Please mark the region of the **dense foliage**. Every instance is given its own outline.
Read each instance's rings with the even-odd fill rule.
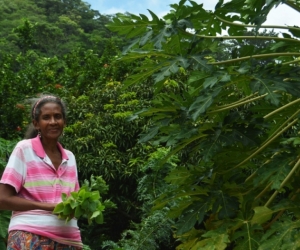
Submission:
[[[0,55],[5,51],[10,51],[11,54],[14,54],[32,49],[37,53],[44,56],[55,56],[59,57],[79,47],[90,49],[97,49],[100,53],[105,47],[106,40],[112,37],[112,33],[104,26],[110,21],[110,16],[101,15],[98,11],[91,9],[87,3],[80,0],[74,0],[70,1],[66,0],[51,0],[47,1],[43,0],[2,0],[0,4]]]
[[[143,15],[117,15],[108,26],[111,30],[134,40],[120,61],[144,60],[134,74],[129,76],[124,83],[127,87],[138,84],[144,79],[153,78],[157,90],[154,96],[153,106],[138,113],[138,117],[151,117],[153,125],[139,141],[165,145],[172,149],[162,164],[172,155],[178,155],[180,162],[175,169],[171,169],[165,179],[173,188],[162,193],[155,202],[154,211],[169,208],[168,217],[175,220],[174,233],[180,244],[176,249],[294,249],[299,248],[298,238],[299,230],[298,196],[299,154],[298,120],[299,114],[297,107],[300,95],[299,74],[299,27],[273,27],[285,29],[281,36],[262,36],[258,34],[270,10],[279,4],[286,4],[299,11],[300,6],[298,1],[268,1],[258,0],[244,1],[234,0],[224,3],[220,0],[214,12],[204,10],[201,4],[183,0],[176,4],[171,5],[172,11],[161,19],[151,12],[152,20]],[[181,87],[180,92],[162,93],[158,90],[183,72],[187,75],[187,79],[177,83]],[[221,48],[227,47],[225,42],[220,47],[220,40],[234,40],[240,43],[229,53],[222,54]],[[268,40],[262,47],[245,41]],[[246,28],[254,28],[254,34],[245,36]],[[228,35],[222,35],[227,31]]]
[[[24,1],[19,6],[17,1],[10,1],[9,5],[0,5],[0,16],[9,20],[13,19],[16,23],[8,29],[0,29],[3,34],[3,45],[5,49],[1,50],[0,106],[0,136],[3,140],[1,147],[1,172],[10,153],[17,140],[23,137],[27,126],[30,121],[29,114],[31,99],[44,92],[59,95],[68,104],[68,119],[65,134],[61,140],[65,147],[73,151],[76,156],[79,172],[80,183],[84,186],[84,181],[92,176],[102,176],[110,188],[108,193],[103,195],[104,200],[109,199],[114,201],[117,208],[104,211],[104,224],[100,226],[89,222],[84,216],[79,220],[84,244],[95,250],[103,240],[118,240],[123,230],[127,228],[132,221],[140,222],[140,204],[137,200],[136,186],[139,172],[139,165],[154,148],[137,145],[138,135],[147,125],[147,119],[140,119],[139,121],[127,122],[126,118],[134,112],[149,105],[149,101],[152,96],[152,89],[149,82],[145,82],[143,86],[133,87],[129,90],[123,91],[121,83],[137,64],[113,63],[114,58],[120,53],[119,48],[123,38],[115,36],[103,25],[110,19],[101,15],[84,17],[78,16],[87,14],[87,10],[79,13],[77,17],[81,28],[85,27],[82,34],[86,37],[76,45],[63,41],[58,42],[55,51],[44,51],[38,43],[45,44],[35,36],[48,30],[35,30],[38,25],[35,21],[45,20],[45,29],[52,25],[54,29],[59,29],[57,21],[61,16],[72,14],[61,9],[64,1],[42,1],[36,2],[40,9],[48,18],[43,19],[33,15],[22,15],[28,8],[34,9],[36,5],[31,1]],[[5,239],[7,232],[7,213],[0,213],[0,221],[5,220],[1,225],[1,239]],[[77,5],[72,5],[75,1],[65,1],[69,10],[77,11],[79,5],[88,8],[88,12],[97,13],[82,2]],[[26,47],[18,47],[15,39],[8,42],[8,36],[18,34],[18,38],[22,46],[26,43]],[[7,11],[8,6],[14,6],[14,12]],[[76,36],[69,40],[74,41],[81,38]],[[0,25],[6,23],[0,20]],[[29,18],[24,20],[20,16]],[[50,37],[47,42],[52,41]]]
[[[297,180],[299,173],[298,103],[300,94],[299,75],[299,27],[271,26],[263,25],[270,10],[280,4],[285,4],[300,12],[300,2],[293,0],[232,0],[225,3],[220,0],[214,11],[208,11],[196,2],[182,0],[171,5],[171,11],[161,19],[150,11],[151,19],[144,15],[119,14],[109,17],[90,9],[89,5],[80,1],[37,0],[11,1],[4,0],[0,4],[0,31],[1,35],[0,72],[0,171],[4,168],[8,155],[16,141],[22,137],[28,123],[29,99],[43,92],[50,92],[63,98],[68,104],[68,121],[61,142],[76,155],[81,185],[92,176],[102,176],[110,190],[100,198],[113,200],[117,207],[103,212],[104,224],[97,225],[83,217],[79,221],[84,244],[91,249],[166,249],[299,249],[299,186]],[[0,212],[0,250],[4,246],[8,214]],[[287,30],[279,35],[276,28]],[[119,50],[127,41],[122,54]]]
[[[137,145],[138,135],[147,124],[147,119],[140,119],[139,121],[127,122],[126,118],[136,110],[148,105],[152,92],[147,83],[141,87],[132,87],[130,91],[122,91],[120,82],[131,69],[132,65],[127,66],[122,64],[112,65],[111,61],[117,52],[112,42],[107,44],[110,54],[104,52],[101,57],[92,50],[85,51],[77,50],[65,55],[62,59],[37,57],[35,61],[31,61],[31,53],[19,56],[23,64],[20,70],[15,73],[9,75],[9,81],[2,79],[4,83],[17,82],[14,92],[18,98],[11,99],[11,103],[7,101],[8,95],[4,95],[3,115],[10,123],[15,124],[12,129],[3,119],[2,137],[10,139],[22,136],[29,121],[28,115],[30,107],[28,102],[30,98],[41,92],[50,92],[58,95],[65,100],[68,105],[68,115],[67,126],[61,142],[76,155],[80,181],[83,185],[84,179],[90,179],[91,175],[102,176],[109,186],[109,192],[102,198],[109,199],[116,203],[117,209],[104,212],[104,225],[90,225],[85,218],[79,221],[82,231],[82,235],[84,242],[92,247],[97,246],[102,239],[117,240],[123,230],[127,228],[131,221],[139,222],[139,204],[137,200],[136,188],[137,184],[136,179],[139,173],[139,164],[146,158],[148,153],[153,151],[152,147],[141,147]],[[8,110],[13,110],[12,107],[19,111],[14,118]],[[17,83],[20,78],[28,87],[23,88],[22,84]],[[1,167],[5,167],[4,161]],[[106,212],[110,215],[105,216]]]

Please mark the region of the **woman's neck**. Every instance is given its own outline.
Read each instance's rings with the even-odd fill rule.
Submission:
[[[41,140],[43,147],[46,152],[54,152],[52,153],[59,151],[57,144],[57,140],[47,140],[46,142],[46,140],[42,138]]]

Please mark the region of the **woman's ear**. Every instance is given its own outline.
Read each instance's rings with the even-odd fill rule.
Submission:
[[[40,129],[39,128],[38,122],[35,120],[33,120],[32,123],[36,130]]]

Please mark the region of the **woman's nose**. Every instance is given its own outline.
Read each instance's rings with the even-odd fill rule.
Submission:
[[[49,123],[52,123],[50,124],[55,123],[57,122],[55,118],[56,117],[51,117]]]

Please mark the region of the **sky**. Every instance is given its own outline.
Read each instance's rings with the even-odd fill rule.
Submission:
[[[144,14],[150,17],[149,12],[146,10],[148,9],[155,13],[157,16],[161,17],[168,13],[171,8],[170,4],[178,3],[180,0],[83,0],[92,6],[91,8],[99,11],[102,15],[109,14],[122,13],[129,12],[133,14]],[[268,17],[268,20],[263,24],[272,25],[289,25],[293,26],[297,24],[300,17],[300,14],[295,11],[289,7],[285,5],[280,5],[271,11]],[[218,1],[219,0],[193,0],[198,3],[203,3],[203,8],[209,10],[213,10]]]

